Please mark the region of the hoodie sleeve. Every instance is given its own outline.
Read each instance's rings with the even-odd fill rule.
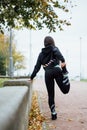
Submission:
[[[41,66],[40,54],[39,54],[36,64],[32,73],[30,77],[32,79],[35,77],[39,70],[40,70]]]
[[[62,62],[65,62],[65,60],[62,54],[58,48],[56,46],[54,49],[53,47],[54,56],[59,60]]]

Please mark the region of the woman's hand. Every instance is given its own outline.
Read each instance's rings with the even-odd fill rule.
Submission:
[[[33,81],[30,77],[28,80],[29,82],[33,82]]]
[[[66,63],[64,62],[62,63],[61,61],[60,65],[62,69],[64,66],[66,66]]]

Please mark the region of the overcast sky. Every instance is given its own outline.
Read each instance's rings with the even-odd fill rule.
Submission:
[[[43,41],[45,36],[49,35],[53,37],[55,41],[56,45],[56,47],[57,45],[64,56],[66,60],[68,71],[69,69],[69,73],[70,77],[80,76],[80,72],[82,76],[86,78],[87,76],[87,57],[86,59],[87,51],[87,14],[87,0],[76,0],[76,2],[74,2],[78,5],[72,9],[70,14],[72,18],[71,22],[71,26],[67,27],[64,28],[64,31],[61,32],[57,30],[56,33],[48,33],[48,30],[44,29],[39,31],[29,31],[26,29],[22,31],[18,31],[16,36],[15,37],[17,48],[20,51],[24,54],[26,58],[26,62],[25,63],[27,68],[24,72],[23,70],[22,72],[27,75],[31,69],[32,72],[34,66],[36,62],[37,57],[43,46]],[[31,54],[31,59],[30,56],[30,52]],[[31,47],[30,49],[30,45],[31,43]],[[43,72],[41,70],[41,72],[39,74]],[[30,51],[31,48],[31,53]],[[31,65],[30,63],[31,61]]]

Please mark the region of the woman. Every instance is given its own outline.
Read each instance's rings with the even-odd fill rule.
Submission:
[[[42,64],[44,71],[45,69],[45,82],[48,94],[48,101],[49,107],[51,111],[51,116],[52,120],[58,119],[57,118],[57,114],[55,110],[55,103],[54,98],[55,94],[54,85],[55,87],[54,83],[54,79],[55,80],[59,87],[61,91],[65,94],[67,94],[69,92],[70,86],[69,80],[67,74],[68,73],[66,69],[66,65],[65,60],[63,56],[59,50],[55,45],[54,39],[52,37],[48,36],[46,38],[45,36],[44,43],[44,48],[42,48],[42,50],[39,55],[35,66],[33,71],[30,77],[31,81],[35,77],[39,70],[40,70]]]

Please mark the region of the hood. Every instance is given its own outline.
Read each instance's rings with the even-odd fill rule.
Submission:
[[[53,50],[53,46],[48,46],[44,48],[42,48],[42,53],[47,54],[49,53]]]

